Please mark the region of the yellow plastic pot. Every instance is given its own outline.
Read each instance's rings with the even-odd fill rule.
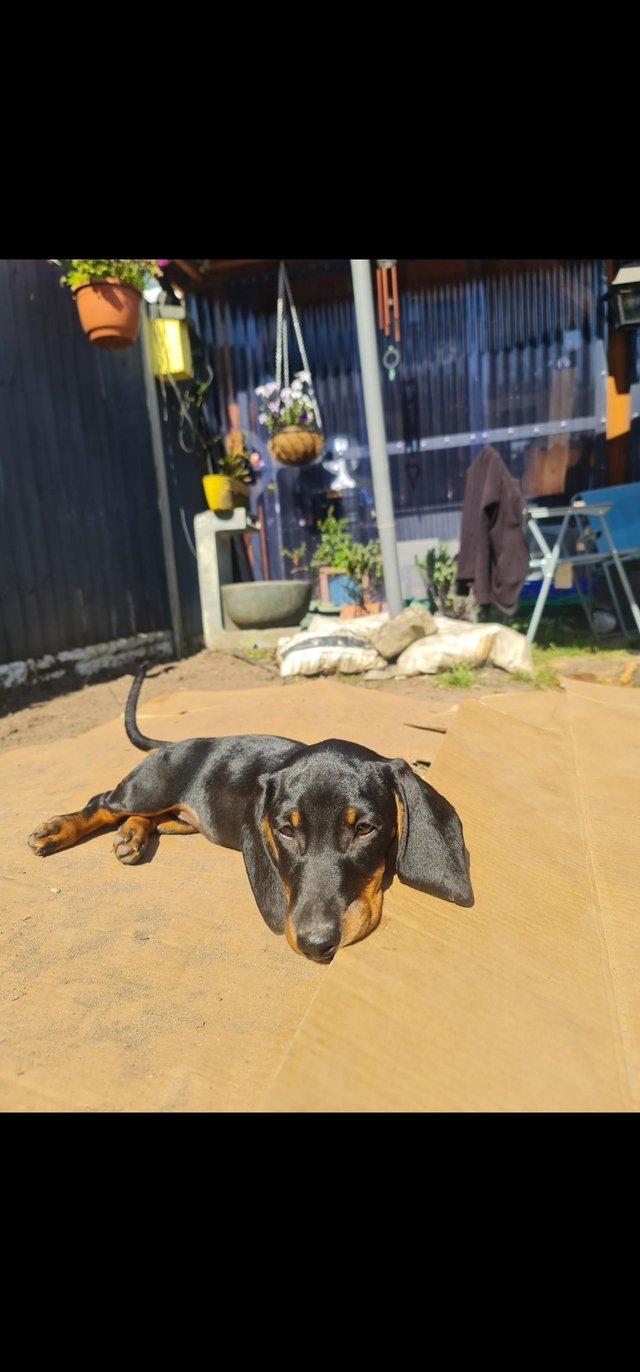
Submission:
[[[204,491],[208,507],[216,513],[227,513],[238,507],[248,508],[249,502],[249,489],[245,484],[230,477],[216,474],[202,477]]]

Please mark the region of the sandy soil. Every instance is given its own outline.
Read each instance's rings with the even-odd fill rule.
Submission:
[[[95,678],[90,685],[69,680],[19,688],[0,694],[0,752],[59,739],[62,735],[72,738],[114,718],[123,711],[132,680],[131,673]],[[144,699],[179,690],[238,690],[271,684],[275,690],[295,690],[299,679],[282,682],[275,663],[267,658],[256,661],[234,654],[204,650],[182,661],[152,666],[143,688]],[[531,688],[524,682],[516,681],[497,668],[489,667],[476,672],[474,685],[469,688],[444,687],[428,676],[382,682],[365,682],[360,676],[340,677],[343,681],[424,701],[439,711],[469,696],[478,696],[488,692],[523,691]]]

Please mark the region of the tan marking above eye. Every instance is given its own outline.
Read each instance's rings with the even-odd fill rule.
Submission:
[[[300,815],[298,809],[293,809],[290,815],[290,819],[291,825],[295,828],[299,827],[300,823]]]
[[[345,820],[347,824],[351,826],[355,824],[357,812],[355,807],[348,807],[345,813]]]

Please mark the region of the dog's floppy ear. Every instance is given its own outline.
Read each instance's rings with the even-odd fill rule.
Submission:
[[[396,759],[391,763],[392,781],[396,795],[398,826],[397,874],[402,882],[417,889],[465,906],[472,906],[474,899],[468,869],[462,824],[453,806],[430,785],[417,776],[404,760]]]
[[[242,828],[242,851],[248,876],[256,902],[267,925],[276,933],[283,933],[288,907],[284,889],[278,873],[276,845],[267,816],[267,808],[272,780],[269,776],[259,777],[254,798],[247,805]]]

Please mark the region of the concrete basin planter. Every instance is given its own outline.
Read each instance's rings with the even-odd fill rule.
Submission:
[[[244,629],[261,629],[298,626],[309,608],[313,586],[312,581],[282,581],[232,583],[220,586],[226,627]]]

